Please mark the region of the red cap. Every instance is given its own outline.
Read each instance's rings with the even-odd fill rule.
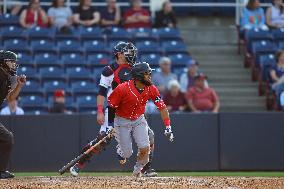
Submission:
[[[65,95],[65,91],[61,89],[58,89],[54,91],[54,97],[64,97]]]

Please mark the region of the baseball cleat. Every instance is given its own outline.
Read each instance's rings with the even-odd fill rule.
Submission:
[[[158,175],[157,172],[156,173],[154,169],[149,169],[145,171],[144,172],[142,176],[145,177],[156,177]]]
[[[71,175],[75,177],[79,175],[80,168],[79,168],[77,164],[75,164],[75,165],[71,167],[69,171],[70,171]]]
[[[0,179],[8,179],[16,177],[13,175],[15,174],[13,174],[8,171],[0,171]]]

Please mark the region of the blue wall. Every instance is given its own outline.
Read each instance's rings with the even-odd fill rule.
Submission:
[[[155,133],[155,155],[153,164],[154,168],[160,171],[202,171],[235,170],[284,170],[284,152],[283,148],[284,144],[284,116],[280,113],[222,113],[218,114],[171,114],[175,137],[174,143],[170,143],[163,134],[164,127],[159,115],[150,115],[148,119],[149,124]],[[97,135],[99,127],[96,123],[96,115],[85,115],[56,115],[0,117],[0,122],[13,132],[15,136],[15,144],[9,168],[14,171],[56,171],[73,158],[77,156],[83,146]],[[116,142],[114,140],[111,145],[99,155],[95,157],[85,169],[87,171],[122,171],[131,170],[135,162],[136,149],[128,162],[125,166],[120,166],[116,158],[115,149]]]

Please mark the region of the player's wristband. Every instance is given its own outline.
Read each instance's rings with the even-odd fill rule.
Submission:
[[[166,127],[170,126],[170,119],[169,118],[165,118],[163,121],[163,122]]]
[[[97,108],[97,112],[99,113],[103,113],[103,106],[102,105],[98,105]]]

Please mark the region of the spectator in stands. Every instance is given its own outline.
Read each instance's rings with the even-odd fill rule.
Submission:
[[[126,28],[130,28],[151,27],[151,23],[150,19],[151,19],[149,11],[146,9],[142,8],[142,4],[141,0],[131,0],[131,6],[133,7],[125,11],[125,13],[123,17],[124,21],[124,27]]]
[[[53,106],[50,111],[52,113],[67,113],[67,111],[65,105],[65,91],[61,89],[58,89],[54,91],[54,93],[53,100],[54,98]]]
[[[276,28],[280,28],[284,27],[284,6],[282,0],[272,0],[272,4],[268,9],[267,7],[266,14],[266,22],[267,24],[271,29]]]
[[[61,33],[65,33],[66,34],[71,33],[72,19],[72,10],[68,7],[65,6],[65,0],[53,0],[52,5],[53,6],[48,9],[48,15],[50,18],[51,25],[57,27]]]
[[[165,94],[163,98],[164,101],[167,106],[167,108],[170,112],[179,111],[183,111],[186,109],[187,105],[187,101],[185,97],[185,95],[180,89],[180,85],[178,81],[176,80],[171,80],[168,85],[168,90]]]
[[[8,101],[8,105],[2,109],[0,114],[3,115],[24,115],[24,110],[18,106],[18,103],[16,99],[14,100]]]
[[[20,15],[22,9],[22,5],[20,1],[13,1],[13,4],[7,4],[10,3],[11,0],[6,0],[7,6],[7,13],[13,15]],[[2,6],[0,6],[0,15],[4,13],[4,11]],[[0,0],[0,3],[3,3],[3,0]]]
[[[92,0],[80,0],[79,5],[77,8],[73,17],[74,21],[74,23],[78,25],[82,25],[88,27],[98,25],[100,20],[100,13],[90,4],[92,4]]]
[[[175,14],[172,8],[171,2],[169,1],[165,1],[162,6],[162,10],[158,11],[155,15],[155,24],[154,26],[158,28],[163,27],[176,27],[177,23],[176,15]]]
[[[182,74],[180,78],[181,91],[184,92],[185,92],[191,87],[194,85],[194,77],[199,73],[200,73],[199,69],[198,62],[194,60],[190,60],[187,65],[187,71],[183,73]],[[208,83],[206,79],[205,82],[205,87],[208,87]]]
[[[277,87],[281,84],[284,83],[284,51],[281,50],[281,51],[276,52],[275,58],[277,63],[274,67],[273,65],[270,71],[270,76],[273,84],[272,85],[272,89],[277,91]]]
[[[243,31],[252,29],[256,28],[264,30],[268,30],[268,28],[265,24],[265,19],[264,10],[260,7],[260,3],[259,0],[249,0],[243,12],[243,14],[241,18],[241,30]]]
[[[162,96],[163,95],[164,95],[166,91],[167,87],[168,84],[170,80],[177,80],[177,76],[173,73],[171,71],[171,59],[167,57],[162,57],[159,62],[160,70],[154,73],[153,72],[153,76],[152,80],[155,85],[156,85],[159,90]]]
[[[106,0],[107,4],[107,5],[101,12],[101,26],[105,27],[118,26],[120,24],[121,18],[121,14],[120,7],[116,4],[116,0]]]
[[[205,82],[206,76],[202,74],[198,74],[195,78],[195,82],[194,86],[189,88],[187,92],[186,97],[188,102],[188,106],[189,106],[192,112],[197,112],[195,113],[202,112],[212,112],[217,113],[219,110],[220,103],[217,95],[213,89],[208,87],[206,89],[205,84]]]
[[[49,19],[45,11],[41,8],[39,0],[30,0],[27,8],[23,10],[20,16],[20,23],[22,27],[26,28],[30,28],[38,26],[41,27],[46,27],[48,24]]]

